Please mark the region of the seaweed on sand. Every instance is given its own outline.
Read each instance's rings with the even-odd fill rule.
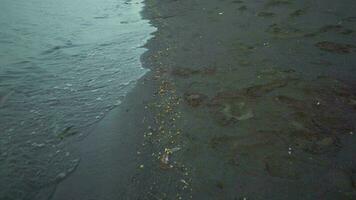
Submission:
[[[261,84],[258,84],[243,88],[235,90],[230,90],[217,93],[209,102],[208,104],[210,108],[213,115],[219,124],[224,126],[232,124],[239,121],[244,121],[252,119],[255,117],[254,108],[256,104],[275,90],[286,87],[290,83],[296,80],[296,74],[294,70],[279,70],[271,68],[266,68],[260,72],[257,76],[259,79],[264,80],[265,83]]]
[[[198,74],[199,72],[198,70],[189,68],[175,68],[177,69],[173,69],[171,73],[172,75],[184,77],[189,77],[189,76]]]
[[[270,17],[274,17],[276,14],[272,12],[267,12],[261,11],[263,12],[258,12],[257,15],[259,17],[264,17],[265,18]]]
[[[243,5],[244,6],[240,6],[238,9],[239,11],[243,11],[247,10],[247,6]]]
[[[297,80],[298,78],[298,73],[293,69],[286,69],[270,68],[267,68],[260,70],[257,75],[258,78],[264,80],[270,81],[283,80],[288,80],[289,82],[293,80]]]
[[[323,41],[315,44],[315,46],[324,51],[341,54],[346,54],[354,52],[356,52],[356,47],[355,45],[347,44],[338,43],[334,42],[327,41]]]
[[[182,67],[180,68],[176,68],[171,71],[171,73],[172,75],[186,78],[191,76],[194,75],[214,75],[216,73],[216,69],[214,68],[206,68],[198,69],[186,68]]]
[[[265,5],[268,7],[274,6],[287,5],[291,4],[292,2],[292,0],[268,0]]]
[[[270,156],[265,159],[265,169],[268,174],[273,177],[295,180],[295,179],[299,179],[301,174],[303,174],[300,167],[302,164],[300,160],[294,159],[290,157],[282,157]]]
[[[297,141],[303,143],[303,150],[316,153],[325,152],[330,149],[333,151],[337,149],[338,139],[339,136],[354,131],[356,124],[354,123],[356,99],[356,95],[353,88],[337,80],[323,77],[308,81],[295,78],[291,79],[291,76],[276,76],[280,78],[265,84],[252,86],[238,90],[221,92],[216,95],[210,102],[211,113],[219,124],[223,126],[227,126],[239,121],[246,121],[246,125],[262,121],[278,122],[278,126],[273,126],[277,132],[284,132],[285,140],[290,142]],[[259,117],[261,113],[258,109],[261,102],[264,106],[263,116],[270,116],[269,119]],[[276,112],[275,109],[283,107],[283,112]],[[284,74],[282,72],[273,74]],[[272,98],[272,101],[267,100]]]
[[[305,34],[305,37],[314,37],[320,34],[331,32],[332,32],[345,35],[349,35],[355,32],[351,29],[348,29],[344,27],[341,25],[326,25],[320,28],[320,29],[316,31],[311,33]]]
[[[347,35],[348,34],[350,34],[354,32],[353,30],[349,29],[346,28],[340,25],[328,25],[321,27],[319,30],[320,33],[331,32],[331,31]]]
[[[219,124],[224,126],[239,121],[243,121],[251,119],[254,117],[254,113],[253,108],[256,101],[259,98],[278,88],[286,86],[287,82],[283,80],[275,81],[266,84],[253,86],[234,91],[219,92],[210,102],[209,105],[212,110],[212,112]]]
[[[305,14],[306,12],[306,10],[304,9],[298,9],[289,14],[290,17],[298,17]]]
[[[201,105],[202,105],[205,100],[206,98],[207,100],[207,96],[204,95],[200,93],[194,92],[189,92],[184,94],[184,98],[187,104],[191,106],[192,107],[197,107]]]
[[[330,151],[337,151],[338,145],[339,137],[345,134],[352,132],[356,127],[352,116],[356,114],[352,109],[352,102],[355,98],[355,94],[351,88],[338,81],[330,79],[321,78],[310,82],[299,83],[294,90],[304,92],[303,99],[298,99],[288,96],[281,95],[275,97],[276,102],[282,105],[286,105],[291,109],[292,113],[288,118],[290,122],[290,126],[283,128],[290,133],[290,137],[295,139],[291,140],[290,141],[309,153],[322,153]]]
[[[247,88],[244,91],[245,94],[249,97],[255,98],[260,97],[276,89],[284,87],[288,84],[288,81],[284,80],[277,80],[279,81],[275,81],[262,85],[258,85]]]
[[[232,3],[239,4],[244,3],[244,1],[240,0],[235,0],[233,1],[232,2]]]
[[[266,28],[268,29],[265,31],[273,35],[274,37],[283,39],[301,37],[305,35],[301,30],[292,27],[279,25],[275,23]]]
[[[227,163],[242,170],[250,175],[256,176],[266,174],[266,165],[270,164],[272,166],[267,170],[274,171],[270,173],[277,176],[274,170],[278,168],[279,166],[272,165],[271,161],[278,161],[276,160],[271,160],[271,157],[277,158],[279,162],[283,163],[286,159],[285,157],[275,156],[280,155],[280,151],[287,148],[281,139],[280,141],[280,133],[272,131],[259,131],[255,132],[253,131],[249,134],[244,136],[234,135],[222,135],[216,136],[210,139],[209,146],[221,156],[229,162]],[[283,172],[283,173],[279,175],[284,176],[288,174]]]
[[[320,77],[310,80],[293,77],[296,73],[270,69],[260,73],[262,79],[267,79],[269,82],[240,89],[221,92],[211,99],[210,104],[211,113],[219,124],[225,126],[231,125],[235,122],[242,122],[237,126],[231,126],[231,130],[240,130],[223,133],[218,133],[209,139],[209,147],[219,155],[219,159],[224,159],[226,163],[238,170],[253,176],[266,176],[294,181],[315,173],[330,166],[329,161],[320,157],[335,155],[341,148],[340,137],[354,132],[356,127],[354,120],[356,116],[356,111],[354,107],[356,103],[356,91],[352,83],[346,83],[327,77]],[[274,112],[281,107],[283,112]],[[246,114],[247,118],[238,118]],[[259,124],[266,124],[266,126],[259,126]],[[317,158],[310,161],[310,157]],[[251,111],[252,115],[247,115]]]
[[[252,53],[255,49],[255,47],[251,45],[238,41],[232,43],[232,49],[237,51],[241,54],[248,54]]]

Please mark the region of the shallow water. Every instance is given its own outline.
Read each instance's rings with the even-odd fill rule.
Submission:
[[[15,1],[5,0],[1,2],[0,13],[0,150],[0,199],[31,199],[38,189],[60,180],[72,171],[80,161],[65,150],[65,143],[72,138],[85,136],[87,127],[98,121],[110,110],[120,104],[121,100],[134,84],[147,70],[141,67],[140,56],[145,50],[142,46],[154,30],[147,21],[142,19],[140,15],[142,4],[140,0],[106,0],[102,1],[96,0],[85,1],[73,0],[56,1],[52,0],[35,0],[27,1],[23,0]]]

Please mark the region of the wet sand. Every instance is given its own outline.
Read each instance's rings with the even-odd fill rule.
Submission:
[[[91,134],[76,147],[81,157],[81,162],[74,173],[58,185],[52,199],[282,199],[354,199],[356,195],[355,123],[356,119],[356,75],[355,71],[356,57],[355,37],[356,23],[355,16],[356,5],[352,0],[334,1],[302,1],[282,0],[254,1],[224,0],[165,1],[147,0],[144,14],[158,30],[146,46],[149,50],[142,58],[144,65],[152,71],[139,80],[136,87],[127,97],[121,107],[105,118]]]
[[[145,84],[145,77],[137,85],[127,98],[123,106],[113,111],[100,122],[89,136],[82,141],[75,143],[74,152],[81,157],[81,161],[75,172],[57,186],[56,190],[52,199],[125,199],[129,199],[129,195],[135,194],[133,182],[137,173],[139,173],[139,160],[137,153],[143,141],[142,133],[144,132],[144,119],[149,113],[145,112],[144,108],[147,101],[152,101],[152,92],[154,84]]]

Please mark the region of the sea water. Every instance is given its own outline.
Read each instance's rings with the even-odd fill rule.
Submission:
[[[149,38],[154,29],[148,22],[141,17],[142,4],[140,0],[17,0],[1,0],[0,5],[0,186],[0,199],[32,199],[38,190],[65,177],[74,169],[78,162],[64,147],[65,141],[76,135],[81,135],[85,136],[87,127],[99,121],[109,110],[119,105],[122,99],[134,84],[147,70],[141,67],[140,56],[145,50],[142,46]]]

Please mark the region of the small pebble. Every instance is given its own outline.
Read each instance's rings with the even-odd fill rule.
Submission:
[[[57,180],[60,180],[66,177],[66,173],[62,172],[63,173],[59,173],[56,177]]]

